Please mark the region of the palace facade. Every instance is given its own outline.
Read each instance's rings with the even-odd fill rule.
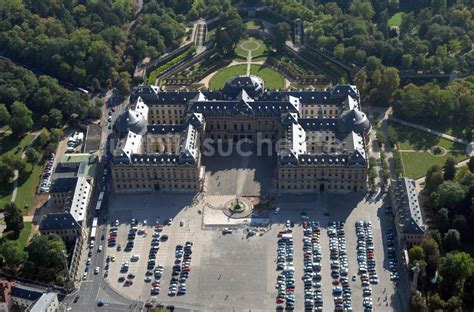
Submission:
[[[243,139],[274,144],[278,159],[276,187],[281,192],[353,192],[365,192],[367,187],[368,158],[366,152],[366,145],[371,127],[366,115],[361,111],[358,89],[351,85],[339,85],[327,90],[283,91],[265,91],[263,81],[258,77],[246,76],[230,79],[222,91],[164,91],[155,86],[139,86],[133,90],[130,101],[133,105],[117,119],[114,128],[112,167],[113,187],[116,192],[162,190],[180,190],[197,191],[202,189],[204,181],[204,169],[201,165],[202,149],[206,140],[236,142]]]

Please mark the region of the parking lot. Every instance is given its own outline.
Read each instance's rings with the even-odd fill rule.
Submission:
[[[287,220],[293,221],[292,234],[294,245],[294,306],[296,311],[304,310],[305,297],[303,280],[304,268],[303,229],[301,213],[305,213],[309,221],[318,221],[320,225],[321,272],[321,292],[324,311],[334,311],[335,303],[333,279],[331,275],[330,240],[328,233],[328,224],[332,221],[345,221],[343,227],[347,257],[348,283],[351,289],[351,304],[354,311],[363,311],[363,290],[357,257],[357,238],[355,224],[359,220],[372,222],[375,271],[378,277],[378,284],[371,285],[374,311],[403,311],[408,308],[406,300],[402,300],[402,294],[395,291],[395,285],[390,279],[389,264],[385,257],[382,234],[389,225],[389,220],[380,207],[382,203],[369,203],[360,195],[283,196],[279,201],[279,214],[267,213],[270,220],[267,230],[260,235],[248,237],[248,226],[234,226],[232,234],[222,235],[223,226],[202,227],[203,215],[198,210],[205,211],[206,198],[192,206],[193,195],[154,193],[155,194],[117,195],[111,199],[109,221],[119,220],[117,235],[117,244],[121,244],[122,250],[117,252],[116,247],[106,248],[106,255],[115,256],[115,262],[111,262],[107,279],[110,286],[120,293],[129,298],[197,309],[226,311],[239,310],[275,310],[278,306],[285,307],[285,303],[277,304],[277,277],[280,272],[276,270],[278,233],[284,229]],[[178,244],[183,245],[189,240],[193,243],[185,294],[169,296],[168,292],[176,257],[175,249]],[[159,294],[151,296],[152,282],[145,282],[148,258],[156,222],[159,217],[160,224],[169,218],[174,218],[170,226],[164,226],[161,234],[169,237],[167,241],[160,242],[154,266],[163,265]],[[132,250],[128,252],[124,250],[130,229],[132,217],[138,219],[137,229],[144,229],[145,235],[137,232]],[[118,282],[120,276],[127,277],[128,273],[135,274],[132,285],[124,286],[124,281]],[[119,272],[122,264],[128,261],[129,265],[127,274]],[[139,255],[139,260],[133,262],[129,259],[133,255]],[[146,218],[147,226],[142,224]],[[352,280],[354,273],[358,278]]]

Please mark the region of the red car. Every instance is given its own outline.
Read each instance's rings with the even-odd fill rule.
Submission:
[[[279,304],[284,303],[284,298],[279,297],[279,298],[276,299],[276,302]]]
[[[152,304],[154,303],[149,301],[145,303],[145,307],[149,308],[153,307],[154,304]]]
[[[111,111],[114,112],[115,112],[115,108],[111,108]]]
[[[129,286],[133,285],[133,280],[127,279],[124,284],[125,286]]]
[[[160,282],[156,281],[152,283],[152,286],[155,287],[160,287]]]
[[[187,266],[182,269],[182,270],[186,272],[190,271],[190,267],[188,266]]]

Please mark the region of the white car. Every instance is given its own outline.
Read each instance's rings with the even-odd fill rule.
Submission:
[[[99,245],[98,250],[98,252],[101,252],[103,248],[102,245]]]
[[[273,213],[276,215],[280,210],[280,207],[277,207],[275,208]]]
[[[99,266],[98,268],[97,266],[94,271],[94,274],[98,274],[100,270]]]

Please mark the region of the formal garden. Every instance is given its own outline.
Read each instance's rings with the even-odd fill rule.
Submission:
[[[434,165],[443,165],[448,157],[454,157],[458,162],[468,158],[465,145],[458,143],[406,126],[393,122],[389,122],[389,133],[396,133],[396,144],[402,163],[404,175],[410,178],[416,179],[424,176],[429,168]]]
[[[273,69],[264,65],[251,65],[250,70],[250,75],[258,76],[264,80],[265,86],[266,89],[275,90],[279,89],[280,90],[285,87],[285,82],[283,76],[279,73]],[[237,76],[246,75],[247,71],[247,64],[241,64],[224,68],[219,71],[213,76],[209,82],[209,89],[215,90],[222,89],[227,81],[231,78]]]

